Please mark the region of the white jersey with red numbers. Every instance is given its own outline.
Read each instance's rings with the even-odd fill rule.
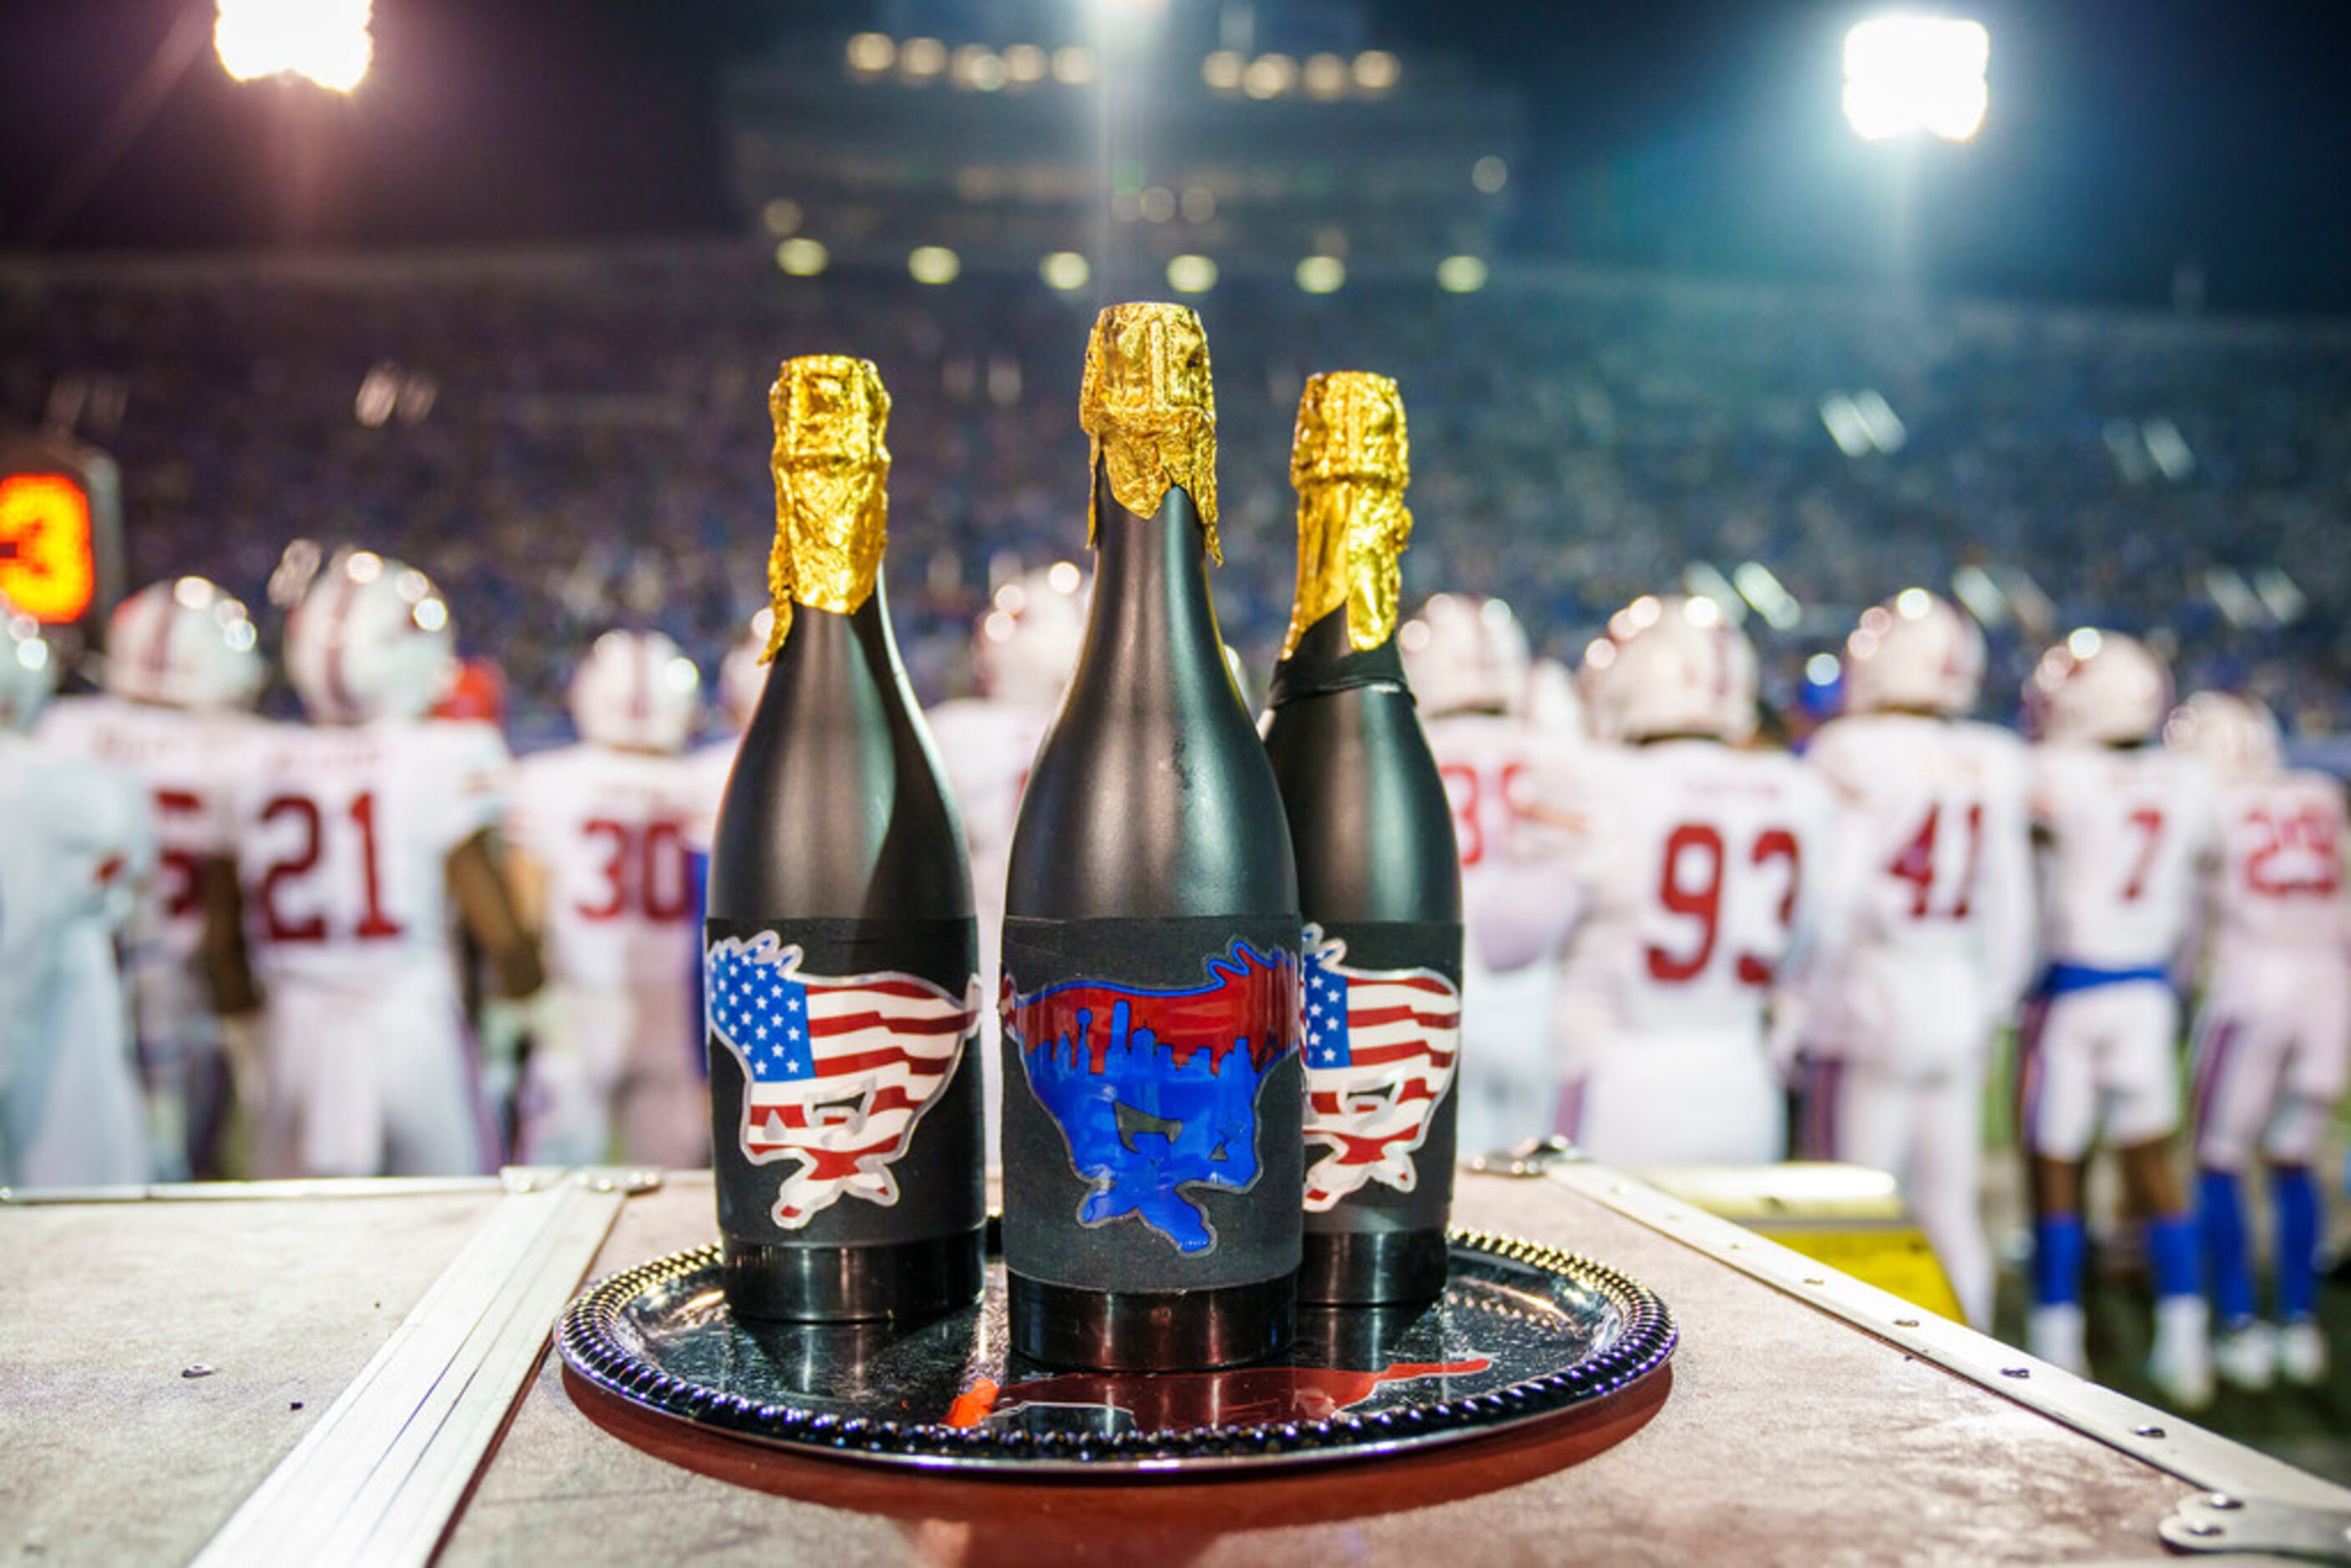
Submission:
[[[605,1158],[608,1131],[617,1131],[623,1160],[675,1166],[699,1163],[708,1133],[697,1061],[703,1040],[694,1008],[694,982],[702,946],[687,857],[690,829],[705,808],[695,758],[626,751],[584,744],[532,756],[515,768],[507,829],[511,844],[542,872],[544,956],[561,1039],[538,1041],[533,1059],[525,1156],[536,1160],[591,1161]]]
[[[453,850],[499,821],[509,759],[496,730],[476,723],[388,721],[353,727],[274,727],[253,743],[235,793],[233,817],[252,965],[265,992],[270,1101],[256,1157],[265,1175],[446,1174],[482,1168],[488,1147],[461,1002],[446,864]]]
[[[977,922],[978,970],[988,996],[996,995],[1010,844],[1021,794],[1039,747],[1054,714],[1053,708],[976,697],[948,701],[926,711],[925,720],[966,828]],[[987,1135],[989,1162],[997,1162],[1000,1130],[998,1020],[993,1009],[983,1009],[979,1057],[986,1077]]]
[[[1450,802],[1460,864],[1465,932],[1462,985],[1462,1058],[1455,1090],[1458,1102],[1458,1146],[1466,1155],[1487,1152],[1546,1134],[1558,1081],[1548,1039],[1553,982],[1551,961],[1573,911],[1572,890],[1560,873],[1559,841],[1531,813],[1537,779],[1573,756],[1577,747],[1513,716],[1454,713],[1423,723]]]
[[[143,791],[129,775],[11,734],[0,734],[0,1184],[40,1186],[144,1183],[152,1174],[114,940],[131,913],[134,889],[153,872],[154,841]]]
[[[2340,962],[2351,949],[2351,902],[2345,883],[2346,815],[2343,787],[2332,778],[2312,772],[2287,772],[2262,780],[2224,787],[2218,796],[2222,838],[2221,865],[2212,891],[2210,939],[2217,978],[2245,956],[2286,949]]]
[[[685,859],[688,827],[702,805],[692,758],[627,752],[584,743],[528,757],[514,768],[507,835],[547,875],[544,956],[549,980],[570,987],[607,989],[690,982],[701,951]]]
[[[1820,952],[1810,967],[1806,1039],[1811,1054],[1927,1075],[1982,1058],[1992,1027],[2029,984],[2033,956],[2028,752],[2011,732],[1970,721],[1889,713],[1839,717],[1815,734],[1805,760],[1830,789],[1837,831],[1821,858],[1820,873],[1844,915],[1839,941]]]
[[[695,748],[687,753],[684,759],[691,795],[698,809],[689,822],[688,848],[695,853],[708,854],[717,817],[741,739],[740,735],[731,735]]]
[[[2180,1019],[2173,974],[2193,927],[2209,863],[2219,849],[2217,793],[2202,765],[2180,753],[2150,747],[2126,748],[2053,744],[2038,747],[2033,758],[2033,814],[2046,844],[2040,873],[2044,950],[2051,965],[2020,1032],[2017,1093],[2020,1136],[2034,1155],[2068,1163],[2082,1160],[2101,1134],[2115,1146],[2127,1148],[2168,1137],[2178,1129],[2179,1109],[2175,1059]]]
[[[2156,967],[2174,963],[2189,936],[2205,865],[2218,847],[2217,793],[2204,768],[2188,756],[2152,746],[2129,748],[2045,744],[2032,754],[2032,807],[2036,829],[2046,837],[2049,852],[2043,868],[2043,951],[2053,963],[2108,970]]]
[[[1781,1157],[1784,1114],[1765,1039],[1771,996],[1828,923],[1829,902],[1817,883],[1832,817],[1823,786],[1794,759],[1691,738],[1624,747],[1595,747],[1542,789],[1543,809],[1572,834],[1573,883],[1584,906],[1560,966],[1553,1034],[1567,1083],[1559,1106],[1562,1130],[1604,1159],[1635,1163],[1754,1163]]]
[[[97,695],[58,701],[44,712],[38,732],[44,744],[115,767],[140,781],[148,792],[159,849],[159,873],[140,891],[123,951],[141,1039],[152,1054],[176,1054],[174,1048],[205,1048],[214,1033],[209,995],[197,961],[205,923],[198,879],[201,862],[230,854],[229,795],[245,743],[260,727],[246,715],[196,713]]]
[[[2319,1155],[2335,1107],[2351,1077],[2351,899],[2344,876],[2345,814],[2342,786],[2321,774],[2288,773],[2222,789],[2220,799],[2224,850],[2210,904],[2210,968],[2198,1028],[2192,1108],[2197,1161],[2209,1168],[2237,1170],[2257,1153],[2281,1164],[2308,1164]]]

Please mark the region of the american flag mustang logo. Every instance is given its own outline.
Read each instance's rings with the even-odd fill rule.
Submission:
[[[1305,1207],[1322,1212],[1374,1180],[1404,1193],[1417,1186],[1416,1154],[1426,1138],[1434,1113],[1453,1082],[1458,1056],[1459,998],[1454,983],[1430,969],[1368,970],[1344,965],[1345,944],[1310,925],[1305,938],[1303,1060],[1306,1094],[1304,1137],[1329,1149],[1305,1173]]]
[[[749,938],[726,937],[710,944],[705,957],[709,1028],[743,1067],[746,1083],[740,1133],[742,1153],[755,1166],[791,1159],[797,1166],[783,1177],[771,1214],[778,1227],[796,1230],[846,1195],[885,1207],[896,1204],[900,1190],[892,1166],[905,1153],[916,1124],[950,1082],[980,1020],[981,983],[975,974],[961,998],[928,980],[896,971],[831,977],[802,974],[803,949],[763,931]]]

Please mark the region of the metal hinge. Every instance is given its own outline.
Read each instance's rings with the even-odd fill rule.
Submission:
[[[2163,1542],[2179,1552],[2203,1553],[2261,1553],[2328,1563],[2351,1563],[2351,1509],[2302,1505],[2216,1492],[2189,1497],[2158,1526]]]

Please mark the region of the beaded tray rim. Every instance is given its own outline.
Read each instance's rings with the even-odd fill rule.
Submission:
[[[620,1343],[611,1329],[622,1313],[648,1292],[719,1267],[716,1243],[664,1255],[591,1283],[568,1306],[556,1326],[555,1343],[566,1365],[591,1385],[648,1412],[727,1437],[821,1457],[901,1466],[1035,1476],[1096,1475],[1108,1479],[1249,1469],[1377,1457],[1472,1438],[1554,1416],[1616,1395],[1664,1368],[1677,1345],[1678,1331],[1669,1307],[1647,1286],[1604,1263],[1545,1244],[1459,1228],[1448,1233],[1449,1249],[1541,1270],[1606,1296],[1625,1319],[1623,1332],[1606,1346],[1571,1364],[1481,1393],[1362,1414],[1344,1409],[1322,1419],[1093,1435],[892,1421],[754,1400],[680,1378]]]

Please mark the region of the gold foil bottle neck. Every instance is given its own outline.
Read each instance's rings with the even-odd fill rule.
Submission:
[[[1378,647],[1396,632],[1400,602],[1400,557],[1409,539],[1413,518],[1403,498],[1409,481],[1408,434],[1404,405],[1392,378],[1364,371],[1334,371],[1310,377],[1301,396],[1293,444],[1290,477],[1299,496],[1299,578],[1282,657],[1292,656],[1308,629],[1343,604],[1350,646],[1360,653]]]
[[[852,613],[872,596],[886,539],[887,483],[892,460],[884,440],[891,400],[872,362],[847,355],[808,355],[784,361],[768,396],[775,434],[772,464],[777,499],[777,528],[768,568],[774,622],[766,658],[772,661],[789,635],[795,602],[835,613]]]
[[[1093,476],[1107,473],[1113,497],[1127,510],[1144,517],[1155,517],[1169,487],[1182,486],[1198,510],[1210,556],[1221,565],[1216,486],[1216,414],[1207,337],[1196,314],[1189,308],[1167,303],[1129,303],[1102,309],[1089,339],[1081,395],[1081,423],[1090,438],[1089,544],[1099,536],[1098,488]]]

